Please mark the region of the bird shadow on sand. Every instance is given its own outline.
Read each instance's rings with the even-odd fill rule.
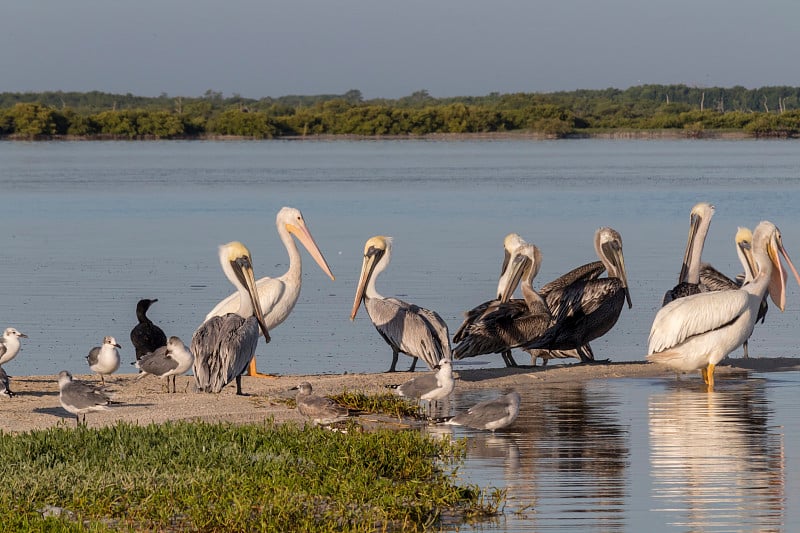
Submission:
[[[19,392],[15,391],[13,395],[20,397],[55,397],[59,396],[59,391],[25,391]]]
[[[73,418],[75,417],[60,407],[41,407],[39,408],[35,408],[32,410],[34,413],[51,415],[64,419]]]

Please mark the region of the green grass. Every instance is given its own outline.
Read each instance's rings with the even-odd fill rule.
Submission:
[[[455,471],[465,452],[464,442],[438,441],[414,431],[337,432],[309,426],[262,424],[238,425],[180,422],[141,427],[125,424],[99,429],[55,428],[16,435],[0,433],[0,511],[4,530],[70,531],[139,530],[185,531],[337,531],[420,530],[441,526],[442,517],[456,516],[455,522],[497,514],[504,496],[501,491],[487,492],[455,483]],[[43,518],[40,511],[48,505],[70,511],[58,517]]]

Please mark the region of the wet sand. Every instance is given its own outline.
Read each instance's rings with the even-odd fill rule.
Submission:
[[[178,392],[174,394],[163,392],[161,380],[152,376],[137,380],[137,374],[118,374],[107,380],[107,389],[116,403],[109,410],[87,414],[87,426],[92,427],[111,425],[119,421],[137,424],[160,423],[177,420],[196,420],[237,423],[260,422],[271,418],[277,422],[304,422],[303,417],[285,402],[295,395],[290,388],[305,380],[311,382],[316,393],[327,395],[346,391],[372,393],[387,392],[387,385],[401,383],[421,373],[390,373],[327,375],[286,375],[268,379],[243,377],[243,390],[248,396],[236,396],[234,383],[218,394],[201,394],[193,392],[194,377],[182,376],[177,379]],[[674,379],[675,372],[665,367],[644,362],[619,362],[606,364],[555,364],[534,368],[457,369],[457,390],[484,389],[502,390],[514,388],[524,393],[541,387],[559,387],[569,383],[618,378]],[[0,430],[7,432],[21,432],[58,426],[74,427],[76,418],[61,407],[58,396],[59,392],[56,376],[11,376],[11,388],[15,397],[0,399]],[[723,384],[726,376],[745,377],[752,372],[800,371],[800,358],[752,358],[727,360],[717,368],[717,385]],[[99,384],[99,377],[81,374],[74,379]],[[685,379],[701,380],[698,372],[688,374]]]

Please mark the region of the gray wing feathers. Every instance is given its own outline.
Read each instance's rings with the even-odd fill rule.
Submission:
[[[91,386],[78,382],[70,382],[61,393],[64,401],[75,408],[81,410],[101,405],[105,405],[109,403],[110,399],[107,395]]]
[[[741,284],[731,279],[719,271],[708,263],[703,263],[701,267],[700,280],[701,284],[706,287],[707,290],[713,291],[739,289]]]
[[[223,387],[244,371],[255,352],[258,340],[258,327],[256,319],[252,317],[245,319],[238,315],[232,313],[222,316],[212,317],[201,325],[192,337],[191,350],[195,357],[193,367],[197,388],[203,391],[220,392]]]
[[[162,376],[168,372],[177,368],[178,362],[167,354],[167,347],[163,346],[155,351],[144,355],[138,362],[138,368],[144,372],[158,376]]]
[[[97,364],[100,351],[101,351],[101,347],[93,347],[87,356],[87,360],[91,366]]]
[[[449,333],[445,322],[436,313],[394,298],[365,300],[365,305],[376,328],[387,341],[401,352],[414,357],[418,357],[426,362],[431,369],[443,358],[450,359]]]
[[[419,398],[423,395],[439,387],[436,373],[432,374],[424,374],[417,377],[404,383],[397,388],[398,392],[401,396],[412,398]]]

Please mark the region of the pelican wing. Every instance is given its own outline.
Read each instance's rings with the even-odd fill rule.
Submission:
[[[213,317],[202,324],[192,337],[191,350],[196,355],[193,368],[198,389],[219,393],[223,387],[243,372],[254,355],[258,340],[258,324],[255,317],[244,318],[232,313],[221,316]]]
[[[456,332],[453,337],[453,342],[457,343],[461,341],[467,333],[471,325],[493,305],[499,302],[499,300],[495,299],[483,303],[464,313],[464,320]]]
[[[454,358],[458,360],[468,357],[491,353],[500,353],[525,343],[541,335],[550,326],[550,316],[546,313],[530,312],[525,300],[515,299],[504,303],[499,303],[488,310],[468,327],[461,341],[453,350]]]
[[[432,368],[443,358],[449,358],[450,354],[449,341],[449,333],[446,325],[439,315],[433,312],[395,298],[376,299],[364,300],[371,318],[377,330],[388,343],[402,352],[414,357],[418,357],[423,360]]]
[[[731,279],[708,263],[703,263],[701,266],[700,277],[700,282],[706,289],[711,291],[732,290],[738,289],[742,283]]]
[[[585,264],[578,267],[542,286],[539,291],[542,296],[546,298],[548,294],[554,291],[561,290],[574,283],[580,281],[586,281],[596,279],[605,271],[605,267],[601,261],[597,261]]]
[[[674,347],[682,343],[692,336],[700,335],[719,328],[735,320],[748,306],[748,295],[745,291],[737,290],[710,292],[693,295],[675,300],[660,309],[655,316],[650,332],[648,346],[648,354],[658,353]]]
[[[548,294],[547,302],[553,316],[554,323],[560,323],[572,317],[580,315],[588,315],[598,310],[605,301],[621,289],[621,281],[617,278],[603,278],[586,281],[580,281],[567,286],[562,290],[558,290]]]

